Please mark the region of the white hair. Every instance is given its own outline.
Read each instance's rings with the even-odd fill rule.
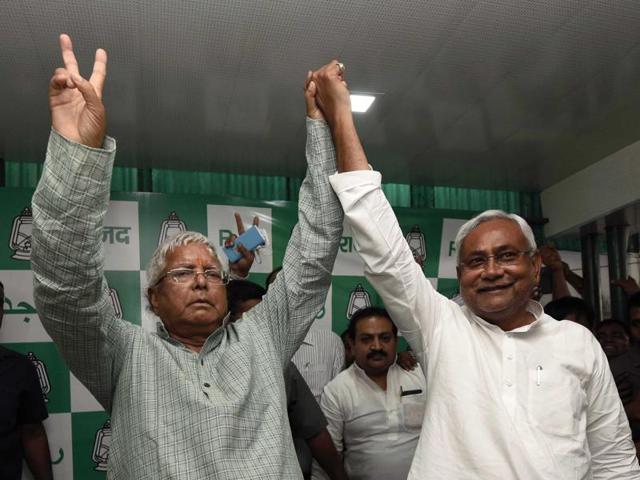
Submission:
[[[477,227],[482,223],[492,220],[503,219],[515,222],[520,228],[527,242],[529,251],[536,251],[537,247],[533,231],[527,222],[523,218],[516,214],[510,214],[500,210],[487,210],[474,217],[461,226],[457,234],[455,240],[455,246],[458,264],[460,262],[461,246],[468,235]]]
[[[213,257],[219,261],[223,271],[228,271],[228,262],[225,255],[219,256],[215,246],[211,243],[207,237],[200,233],[192,231],[184,231],[166,240],[160,245],[156,249],[149,262],[146,273],[147,279],[147,288],[155,286],[163,274],[166,264],[166,259],[167,255],[178,247],[190,244],[201,244],[207,247]]]

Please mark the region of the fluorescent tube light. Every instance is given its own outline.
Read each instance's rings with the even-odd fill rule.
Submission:
[[[369,95],[357,95],[353,94],[350,95],[352,112],[356,112],[363,113],[369,109],[373,103],[376,97]]]

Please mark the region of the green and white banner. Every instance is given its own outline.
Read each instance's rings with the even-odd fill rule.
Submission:
[[[37,369],[50,417],[46,421],[55,478],[59,480],[77,480],[104,479],[111,437],[109,418],[92,396],[67,369],[55,346],[41,324],[34,305],[30,265],[32,218],[30,209],[32,190],[0,188],[0,280],[5,284],[4,321],[0,333],[0,344],[29,356]],[[146,285],[145,268],[156,246],[166,238],[186,229],[204,232],[218,247],[237,230],[233,213],[238,211],[249,227],[254,216],[259,216],[261,227],[267,231],[270,242],[260,253],[250,275],[252,281],[264,284],[267,274],[281,263],[289,236],[297,218],[297,204],[289,202],[259,202],[229,197],[135,193],[113,193],[103,231],[106,276],[111,290],[111,298],[116,314],[124,320],[154,330],[156,318],[147,310],[144,289]],[[469,211],[429,210],[397,208],[396,213],[407,240],[417,255],[426,256],[423,271],[438,290],[451,298],[457,293],[454,239],[458,228],[470,215]],[[363,265],[358,255],[349,229],[345,228],[333,274],[332,284],[324,307],[318,314],[313,328],[331,329],[339,334],[345,329],[352,312],[367,305],[382,305],[380,298],[363,276]],[[24,479],[31,478],[25,468]]]

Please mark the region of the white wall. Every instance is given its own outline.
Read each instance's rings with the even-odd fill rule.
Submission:
[[[640,200],[640,141],[634,143],[557,183],[541,192],[542,211],[549,221],[545,226],[545,236],[550,237],[570,231]]]

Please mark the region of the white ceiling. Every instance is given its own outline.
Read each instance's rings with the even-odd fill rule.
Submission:
[[[109,52],[109,70],[105,95],[110,133],[119,140],[117,165],[275,175],[303,176],[304,114],[302,86],[306,72],[336,57],[347,65],[347,81],[353,91],[383,93],[367,114],[358,115],[358,126],[371,163],[384,172],[386,182],[541,190],[640,138],[640,2],[636,0],[589,1],[585,0],[350,0],[178,1],[144,0],[1,0],[0,11],[0,156],[9,161],[42,161],[48,129],[47,81],[60,62],[57,37],[61,31],[71,34],[83,72],[89,73],[95,48],[102,47]]]

